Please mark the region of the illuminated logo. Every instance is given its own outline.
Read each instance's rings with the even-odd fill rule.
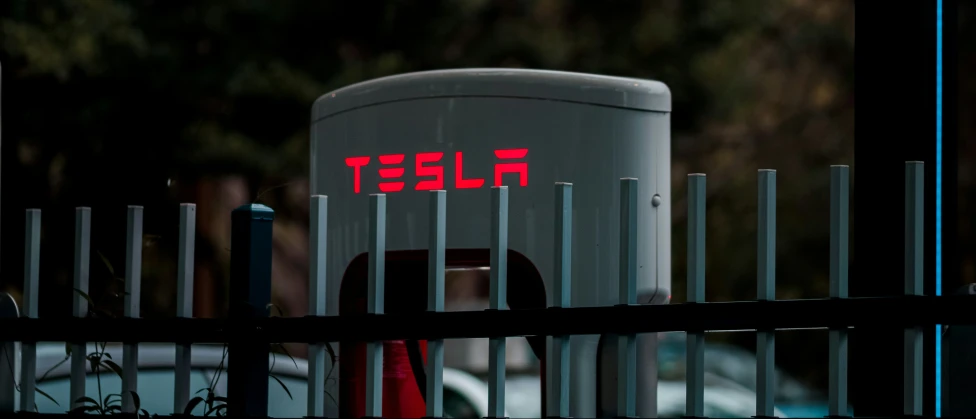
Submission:
[[[445,189],[444,166],[440,164],[444,156],[444,152],[425,152],[414,155],[414,172],[416,177],[421,178],[413,187],[415,191]],[[406,154],[389,154],[377,156],[380,166],[377,170],[380,180],[377,188],[384,193],[398,192],[404,190],[406,183],[403,178],[406,171],[405,164]],[[494,150],[494,156],[501,161],[494,163],[494,186],[502,186],[502,175],[506,173],[518,174],[520,187],[527,186],[528,162],[512,162],[507,160],[523,159],[527,156],[528,148],[512,149]],[[458,189],[470,189],[484,187],[485,178],[465,177],[463,170],[464,153],[459,151],[454,154],[455,164],[454,187]],[[361,173],[371,162],[371,156],[347,157],[345,163],[354,170],[354,192],[358,194],[361,190]]]

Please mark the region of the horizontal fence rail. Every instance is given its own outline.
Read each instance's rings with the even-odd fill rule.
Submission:
[[[0,322],[6,340],[59,341],[69,340],[108,341],[223,343],[236,339],[251,342],[291,342],[300,343],[418,339],[422,340],[561,335],[626,334],[696,330],[712,332],[771,330],[821,329],[851,327],[911,327],[937,324],[976,325],[973,309],[976,305],[976,296],[948,296],[876,297],[827,299],[727,302],[567,308],[518,309],[494,311],[426,312],[379,315],[359,314],[286,318],[279,317],[249,320],[221,319],[154,319],[150,318],[86,319],[5,319]]]
[[[444,312],[444,288],[447,191],[430,191],[430,242],[427,312],[383,314],[386,277],[386,194],[370,195],[368,313],[326,317],[327,196],[311,196],[309,317],[269,317],[271,278],[271,244],[274,210],[258,204],[241,206],[232,214],[232,300],[241,302],[232,306],[230,319],[192,318],[195,218],[194,204],[180,206],[179,264],[177,278],[177,312],[173,318],[139,318],[143,207],[128,207],[127,221],[124,316],[115,318],[92,318],[88,298],[91,226],[91,208],[76,209],[72,317],[37,318],[41,210],[27,211],[24,312],[0,319],[4,342],[23,342],[18,374],[0,374],[0,379],[20,379],[19,411],[30,411],[36,399],[35,343],[48,341],[69,342],[71,353],[70,401],[60,401],[65,409],[85,406],[86,342],[125,342],[120,375],[124,392],[118,412],[137,412],[138,342],[173,343],[176,349],[173,413],[181,414],[195,396],[190,385],[190,343],[226,343],[232,358],[245,360],[230,369],[226,414],[260,416],[268,411],[268,372],[262,362],[272,343],[309,343],[308,416],[324,417],[326,400],[328,342],[366,342],[367,354],[364,387],[366,417],[383,416],[383,340],[426,340],[430,343],[422,393],[428,403],[427,416],[443,415],[443,339],[489,338],[488,417],[503,417],[505,410],[505,337],[551,336],[544,403],[549,417],[569,417],[569,335],[609,335],[618,340],[616,415],[635,417],[637,394],[635,338],[639,333],[688,332],[687,416],[700,418],[704,411],[704,333],[735,331],[757,333],[757,417],[773,416],[775,330],[829,329],[829,409],[832,416],[847,415],[847,338],[850,328],[895,327],[905,328],[905,363],[904,367],[905,415],[921,413],[921,361],[920,328],[937,324],[976,325],[976,295],[923,296],[922,291],[924,170],[921,162],[905,163],[905,294],[899,296],[848,298],[849,167],[830,167],[830,253],[824,256],[830,279],[830,298],[801,300],[776,300],[776,171],[758,171],[757,301],[705,302],[706,175],[694,174],[688,177],[688,302],[664,305],[640,305],[636,301],[637,231],[646,220],[639,219],[638,178],[619,179],[619,277],[599,279],[619,282],[618,305],[599,307],[571,307],[573,184],[555,183],[554,228],[554,263],[550,294],[552,307],[533,309],[508,309],[506,301],[509,225],[509,190],[504,186],[491,188],[490,231],[485,231],[485,247],[491,249],[490,310]],[[0,413],[11,412],[14,397],[7,385],[0,396]]]

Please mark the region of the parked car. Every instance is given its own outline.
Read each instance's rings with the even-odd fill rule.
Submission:
[[[138,392],[142,408],[150,413],[173,414],[175,348],[173,344],[140,343],[139,358]],[[65,358],[65,345],[61,343],[42,343],[37,346],[36,374],[38,379],[37,388],[53,398],[57,403],[39,394],[35,396],[38,413],[62,413],[70,408],[70,361],[62,362]],[[273,417],[302,417],[306,415],[306,387],[307,365],[305,360],[295,359],[294,364],[286,355],[274,355],[272,373],[287,386],[294,400],[290,400],[284,389],[273,382],[269,384],[269,415]],[[204,394],[192,394],[199,390],[208,388],[224,356],[223,345],[193,345],[190,382],[191,397]],[[89,365],[86,380],[86,396],[102,401],[108,394],[117,394],[121,392],[121,379],[113,372],[102,371],[98,374],[93,374]],[[122,346],[118,344],[108,344],[105,350],[118,364],[122,364]],[[226,396],[226,369],[215,383],[215,395]],[[192,415],[203,415],[206,407],[199,405],[193,410]],[[89,342],[87,352],[95,351],[95,344]]]
[[[705,373],[710,375],[714,386],[728,387],[732,384],[743,387],[749,391],[755,392],[757,387],[756,381],[757,367],[755,354],[749,351],[733,345],[717,343],[705,343]],[[775,373],[776,387],[774,402],[776,406],[788,415],[795,417],[823,417],[828,415],[827,399],[821,392],[811,388],[778,368]],[[659,380],[685,381],[686,363],[686,336],[684,332],[665,333],[660,341],[658,350]],[[710,380],[706,376],[706,383]]]
[[[142,407],[150,413],[170,414],[173,406],[175,348],[173,344],[140,343],[138,388]],[[290,359],[286,356],[278,354],[269,359],[270,371],[288,388],[291,398],[282,387],[273,381],[269,382],[269,417],[298,418],[307,415],[307,362],[303,359]],[[56,400],[58,404],[39,394],[35,397],[39,413],[62,413],[69,408],[70,386],[70,362],[65,362],[65,347],[63,343],[43,343],[38,345],[36,369],[39,389]],[[488,416],[488,386],[484,380],[461,370],[445,368],[443,377],[444,387],[444,416],[452,418],[482,418]],[[706,378],[705,415],[709,417],[749,417],[755,415],[755,393],[724,378],[709,373]],[[226,396],[227,376],[224,372],[214,379],[224,354],[223,345],[194,345],[191,362],[191,393],[209,387],[213,381],[215,394]],[[541,416],[541,390],[539,376],[511,376],[506,384],[506,417],[529,418]],[[660,417],[683,417],[685,410],[685,391],[683,382],[660,381],[658,391],[658,411]],[[103,371],[96,376],[89,370],[86,379],[86,395],[99,401],[109,394],[121,393],[121,381],[115,373]],[[115,360],[122,361],[122,345],[109,343],[104,350]],[[204,415],[204,406],[199,405],[192,411],[192,415]],[[775,414],[780,417],[789,417],[778,409]],[[95,350],[94,344],[89,344],[88,353]]]
[[[173,407],[175,349],[174,344],[142,343],[139,350],[138,392],[142,407],[150,413],[171,414]],[[269,359],[270,371],[288,388],[288,392],[274,381],[269,382],[269,417],[298,418],[307,416],[307,361],[303,359],[290,359],[284,355],[278,354]],[[62,413],[70,408],[70,361],[65,362],[65,345],[61,343],[42,343],[37,345],[37,388],[53,398],[57,403],[39,394],[35,396],[39,413]],[[443,376],[444,390],[444,412],[446,417],[486,417],[488,408],[487,386],[483,381],[463,371],[445,368]],[[214,380],[224,354],[223,345],[193,345],[191,361],[191,393],[208,388],[213,379],[216,396],[227,396],[226,370]],[[86,380],[86,396],[102,401],[107,395],[121,393],[121,380],[115,373],[103,371],[96,376],[89,368]],[[109,343],[104,350],[121,365],[122,359],[122,345]],[[204,406],[199,405],[192,412],[193,416],[205,414]],[[88,354],[95,350],[94,344],[89,343]]]
[[[705,386],[703,413],[705,417],[714,418],[747,418],[756,416],[756,394],[743,388]],[[672,381],[658,381],[658,418],[675,418],[684,417],[686,412],[686,382]],[[786,418],[790,416],[778,408],[774,408],[774,417]]]
[[[709,377],[706,377],[706,383],[704,405],[704,416],[711,418],[748,418],[756,415],[756,395],[741,386],[715,387],[710,385]],[[540,380],[538,376],[515,376],[506,381],[506,407],[512,418],[541,418],[541,405]],[[658,381],[658,418],[676,418],[686,416],[685,382]],[[774,412],[777,417],[785,418],[790,417],[777,408]],[[480,398],[487,400],[487,389]],[[483,413],[480,417],[487,416]]]

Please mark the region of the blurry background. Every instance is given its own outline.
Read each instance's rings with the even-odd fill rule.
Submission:
[[[969,164],[976,156],[976,120],[972,117],[976,112],[976,77],[971,76],[976,73],[976,5],[972,2],[958,2],[958,9],[958,105],[958,234],[958,253],[961,261],[960,280],[955,282],[946,282],[946,286],[958,287],[976,281],[976,227],[971,216],[976,210],[976,167]],[[945,289],[947,293],[955,290]]]
[[[178,203],[195,202],[198,208],[194,314],[198,317],[223,317],[227,306],[230,211],[242,203],[257,201],[276,209],[273,300],[289,317],[306,314],[309,114],[312,101],[326,92],[367,79],[410,71],[464,67],[527,67],[657,79],[669,85],[673,94],[674,302],[685,300],[686,173],[708,173],[708,301],[742,300],[755,298],[756,169],[771,168],[779,170],[779,192],[777,299],[827,297],[829,164],[854,164],[854,2],[845,0],[671,0],[592,2],[550,0],[304,1],[240,0],[201,2],[146,0],[8,0],[0,3],[0,59],[3,63],[3,231],[1,288],[18,296],[22,282],[24,208],[44,209],[40,316],[67,316],[69,308],[74,206],[93,207],[92,297],[112,292],[108,265],[123,265],[126,204],[146,206],[142,309],[144,318],[174,314]],[[818,391],[826,388],[827,332],[780,332],[777,347],[777,364],[804,386]],[[451,365],[478,370],[480,345],[457,346],[447,357]],[[754,350],[754,334],[709,334],[709,341],[748,351]],[[479,290],[454,288],[448,307],[471,308],[482,304]],[[960,165],[960,188],[976,181],[976,174]],[[535,358],[527,353],[524,368],[531,370]],[[305,345],[295,345],[291,353],[304,356]],[[963,222],[959,234],[971,234],[973,227]],[[976,276],[971,258],[964,275]],[[960,42],[976,43],[976,36],[962,36]],[[968,121],[960,137],[976,128]],[[960,10],[961,19],[976,18]]]

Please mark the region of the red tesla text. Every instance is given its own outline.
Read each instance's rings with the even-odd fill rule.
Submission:
[[[455,187],[459,189],[480,188],[485,182],[484,178],[477,178],[463,179],[463,152],[456,152],[455,161]]]
[[[406,168],[400,167],[394,168],[383,168],[379,169],[379,176],[384,179],[397,179],[403,177]],[[400,192],[404,187],[404,182],[400,181],[398,182],[380,182],[378,185],[380,191],[385,193],[392,192]],[[402,154],[394,154],[390,155],[383,155],[379,156],[380,163],[386,165],[392,165],[401,164],[403,161],[405,156]]]
[[[494,167],[494,186],[502,186],[502,174],[507,173],[515,173],[519,175],[519,185],[523,187],[527,186],[528,166],[527,162],[520,162],[516,163],[497,163]],[[519,149],[495,150],[494,153],[497,158],[502,159],[521,159],[527,157],[528,149],[523,148]]]
[[[435,179],[419,181],[415,186],[415,190],[440,190],[444,188],[444,180],[443,178],[444,170],[443,166],[424,166],[425,163],[437,163],[443,156],[443,152],[429,152],[427,153],[418,153],[416,156],[416,165],[415,169],[417,177],[426,177],[433,176]]]
[[[354,168],[354,193],[360,193],[361,175],[361,168],[369,163],[371,157],[367,156],[362,157],[350,157],[345,159],[346,165]]]
[[[414,176],[418,179],[413,190],[424,191],[445,189],[445,168],[443,164],[444,152],[422,152],[414,155]],[[527,157],[528,148],[494,150],[493,178],[495,187],[503,185],[503,174],[513,174],[518,176],[518,185],[525,188],[528,184],[528,161],[518,161]],[[377,188],[384,193],[399,192],[405,189],[406,160],[406,154],[389,154],[377,156],[381,167],[376,169],[380,180],[377,184]],[[454,157],[454,187],[458,189],[472,189],[484,187],[486,182],[485,177],[478,177],[471,173],[465,173],[465,152],[457,151]],[[361,192],[362,169],[370,164],[371,156],[347,157],[345,163],[354,170],[353,189],[356,194]],[[477,159],[483,156],[470,154],[466,157]],[[485,166],[475,165],[476,169]]]

